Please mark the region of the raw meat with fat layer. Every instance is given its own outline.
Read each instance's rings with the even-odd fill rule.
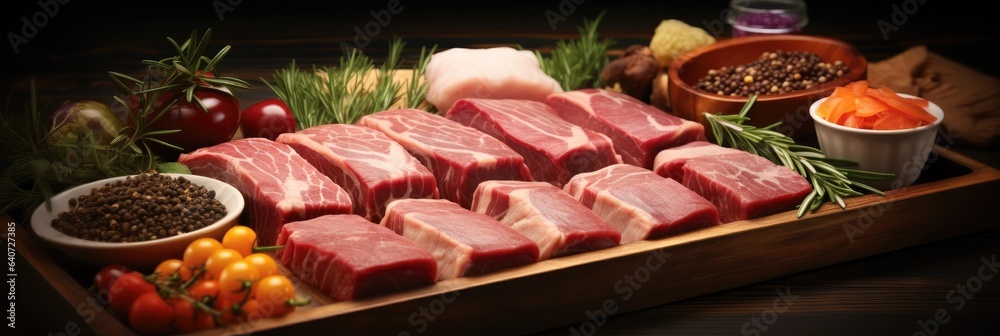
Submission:
[[[564,92],[558,82],[541,70],[537,56],[529,50],[518,50],[508,47],[496,47],[481,49],[453,48],[432,55],[427,65],[425,75],[427,86],[426,100],[440,111],[447,111],[458,99],[466,98],[524,99],[542,101],[548,94]]]
[[[658,238],[718,224],[718,214],[715,206],[704,198],[671,179],[662,177],[647,169],[627,164],[616,164],[594,172],[575,175],[563,189],[608,222],[622,234],[622,244],[648,239]]]
[[[317,288],[335,301],[344,301],[430,285],[436,282],[436,263],[433,257],[421,247],[386,228],[372,223],[357,215],[327,215],[308,220],[289,223],[284,225],[276,243],[285,247],[279,251],[281,263],[290,269],[298,279]]]
[[[476,192],[472,207],[474,211],[488,215],[511,227],[536,243],[540,250],[540,260],[607,248],[619,245],[622,235],[605,221],[561,189],[545,182],[499,181],[486,181],[481,184]]]
[[[499,270],[533,263],[539,259],[539,249],[535,243],[511,228],[488,216],[465,209],[453,202],[445,200],[417,199],[406,199],[390,202],[382,225],[415,242],[433,255],[438,262],[438,281],[470,275],[484,274]]]
[[[534,180],[548,182],[560,188],[573,176],[579,173],[593,171],[621,161],[608,137],[562,120],[550,111],[550,107],[540,102],[528,100],[504,99],[459,99],[446,115],[447,118],[477,129],[502,141],[523,156]]]
[[[244,210],[248,217],[248,225],[256,231],[261,246],[273,245],[281,228],[284,223],[312,218],[329,214],[349,214],[352,210],[351,200],[345,191],[311,165],[289,146],[262,138],[249,138],[231,141],[180,155],[178,162],[185,164],[193,174],[215,178],[232,185],[242,193],[247,205]]]
[[[662,150],[682,145],[692,141],[705,140],[705,130],[702,124],[671,115],[625,94],[599,89],[583,89],[550,95],[545,100],[562,119],[610,137],[614,144],[615,149],[625,163],[645,168],[651,169],[655,155]]]
[[[458,203],[467,209],[471,203],[473,194],[480,182],[488,180],[516,180],[531,181],[531,176],[522,156],[500,141],[482,132],[437,115],[414,109],[399,109],[380,112],[363,117],[358,123],[383,133],[404,147],[436,177],[440,197]]]
[[[331,124],[312,127],[293,133],[281,134],[276,141],[289,145],[311,164],[348,192],[353,202],[353,213],[377,223],[382,219],[387,204],[395,199],[418,198],[438,198],[438,193],[435,178],[428,169],[421,164],[401,146],[376,130],[358,125],[344,124]]]
[[[722,147],[706,142],[693,142],[686,145],[662,151],[658,154],[654,163],[655,171],[658,175],[672,178],[716,205],[720,219],[724,223],[764,216],[795,208],[812,190],[812,186],[804,177],[784,166],[777,165],[763,157],[738,150]]]

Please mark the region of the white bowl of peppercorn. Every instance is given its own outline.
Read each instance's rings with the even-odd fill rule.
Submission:
[[[44,241],[70,257],[97,267],[113,264],[123,265],[139,270],[152,270],[159,262],[180,256],[190,242],[203,237],[221,238],[227,230],[236,224],[245,205],[242,195],[232,186],[216,179],[196,175],[151,173],[110,178],[76,186],[51,197],[51,208],[43,204],[34,211],[30,220],[33,231]]]

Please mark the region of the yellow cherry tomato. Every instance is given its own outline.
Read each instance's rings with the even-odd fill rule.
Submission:
[[[222,249],[221,243],[217,240],[213,238],[199,238],[188,245],[184,253],[183,258],[184,264],[193,268],[202,267],[210,256],[216,251]]]
[[[260,303],[260,311],[265,317],[276,316],[282,316],[287,314],[296,308],[289,304],[289,300],[295,298],[295,290],[293,285],[289,279],[282,275],[272,275],[263,278],[254,284],[253,297]]]
[[[269,255],[264,253],[255,253],[244,257],[243,260],[255,266],[259,273],[262,278],[267,276],[279,274],[279,270],[277,264],[273,258]]]
[[[247,256],[253,253],[253,248],[256,244],[257,234],[251,229],[249,227],[237,225],[228,230],[221,242],[223,247],[236,250],[243,256]]]
[[[240,260],[231,263],[224,268],[219,276],[218,281],[220,289],[220,298],[224,298],[234,303],[241,303],[247,297],[246,293],[251,289],[251,285],[261,278],[256,267],[245,261]]]
[[[240,253],[233,249],[223,248],[212,253],[205,263],[205,273],[208,279],[218,279],[223,269],[233,262],[243,260],[243,257]]]
[[[164,281],[171,278],[176,273],[181,283],[190,279],[192,274],[191,268],[184,264],[182,260],[176,259],[169,259],[162,262],[155,268],[154,273],[157,274],[157,280]]]

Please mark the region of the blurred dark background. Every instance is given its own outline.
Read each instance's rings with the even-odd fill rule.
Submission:
[[[154,2],[116,1],[23,0],[4,2],[0,26],[6,38],[0,50],[3,62],[2,87],[25,87],[29,78],[34,78],[42,93],[58,99],[96,99],[109,101],[114,91],[107,79],[107,70],[134,74],[142,69],[140,60],[164,58],[173,54],[166,37],[183,40],[194,30],[213,29],[212,54],[225,44],[234,47],[221,68],[227,75],[249,79],[256,89],[239,98],[252,100],[269,94],[259,77],[271,78],[273,71],[296,59],[299,64],[335,65],[342,41],[353,44],[357,31],[373,20],[371,11],[383,11],[391,1],[322,2],[218,0]],[[660,1],[654,2],[585,0],[440,2],[400,0],[401,8],[363,50],[378,58],[390,38],[397,35],[408,42],[406,54],[411,61],[421,46],[437,44],[442,48],[464,46],[513,45],[545,50],[561,39],[575,38],[584,18],[593,18],[603,11],[607,13],[599,28],[601,36],[617,39],[619,49],[635,43],[647,44],[660,20],[674,18],[705,28],[717,20],[730,1]],[[810,22],[803,33],[836,37],[853,44],[872,61],[884,59],[914,45],[926,44],[932,51],[994,76],[1000,75],[1000,67],[993,51],[1000,40],[995,30],[995,12],[969,0],[921,0],[872,1],[843,0],[839,1],[807,1]],[[907,1],[918,4],[917,11],[885,39],[877,23],[880,19],[892,24],[893,6],[901,6]],[[565,20],[556,22],[554,31],[545,12],[565,14]],[[21,18],[41,24],[33,34]],[[718,37],[729,38],[728,26]],[[18,44],[16,54],[11,42]]]

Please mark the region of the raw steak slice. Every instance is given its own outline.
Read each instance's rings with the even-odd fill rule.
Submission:
[[[195,174],[215,178],[230,184],[240,191],[247,202],[245,210],[251,227],[257,231],[260,246],[273,245],[282,225],[288,222],[307,219],[329,214],[350,214],[352,206],[350,198],[344,190],[312,166],[287,145],[262,138],[237,139],[179,156],[178,162],[185,164]]]
[[[563,92],[557,81],[542,71],[537,57],[533,52],[525,50],[517,50],[507,47],[497,47],[482,49],[453,48],[433,54],[427,65],[425,76],[428,86],[426,100],[437,107],[438,111],[448,111],[456,100],[463,98],[527,99],[541,101],[549,94]]]
[[[377,223],[382,219],[387,204],[395,199],[414,198],[438,198],[438,193],[435,179],[431,172],[414,158],[401,146],[387,137],[382,133],[363,126],[347,124],[330,124],[305,129],[298,132],[281,134],[276,140],[290,146],[311,164],[348,192],[353,202],[353,213]]]
[[[619,245],[622,236],[614,228],[561,189],[545,182],[499,181],[486,181],[479,185],[471,209],[495,218],[534,241],[540,249],[540,260],[606,248]]]
[[[766,159],[757,155],[704,142],[696,142],[688,145],[662,151],[655,160],[656,173],[679,181],[686,187],[697,193],[716,205],[721,222],[725,223],[768,215],[792,209],[802,201],[812,190],[811,184],[804,178],[787,167],[777,165]]]
[[[705,131],[702,124],[674,116],[625,94],[598,89],[585,89],[553,94],[544,100],[562,118],[572,123],[606,135],[612,139],[615,149],[625,163],[651,169],[655,155],[661,150],[685,144],[692,141],[705,140]]]
[[[578,174],[563,189],[618,230],[622,235],[621,243],[625,244],[646,239],[652,239],[714,225],[719,222],[716,208],[712,203],[673,180],[659,176],[648,169],[626,164],[617,164],[589,173]]]
[[[434,257],[419,246],[386,228],[372,223],[357,215],[328,215],[284,225],[276,243],[285,246],[280,253],[280,261],[301,280],[316,287],[338,302],[429,285],[436,281],[437,267]]]
[[[453,202],[445,200],[419,199],[396,200],[389,204],[386,215],[381,224],[421,246],[436,258],[438,266],[438,280],[489,273],[497,270],[534,263],[538,260],[539,250],[536,244],[521,234],[491,217],[465,209]]]
[[[380,112],[363,117],[358,123],[383,133],[401,145],[431,171],[436,178],[440,197],[457,203],[466,208],[470,206],[474,192],[480,182],[488,180],[515,180],[532,181],[531,176],[522,157],[506,145],[484,133],[437,115],[414,109],[399,109]]]
[[[683,167],[689,160],[705,157],[711,157],[729,155],[741,156],[748,153],[736,149],[719,146],[705,141],[695,141],[684,145],[676,147],[671,150],[664,150],[657,154],[654,161],[654,172],[658,175],[671,178],[678,181],[683,181],[684,175]]]
[[[447,118],[479,130],[502,141],[523,156],[534,180],[548,182],[560,188],[573,176],[579,173],[593,171],[612,164],[621,163],[621,158],[617,156],[610,139],[603,135],[569,123],[556,116],[547,105],[538,101],[506,99],[459,99],[447,113]]]

